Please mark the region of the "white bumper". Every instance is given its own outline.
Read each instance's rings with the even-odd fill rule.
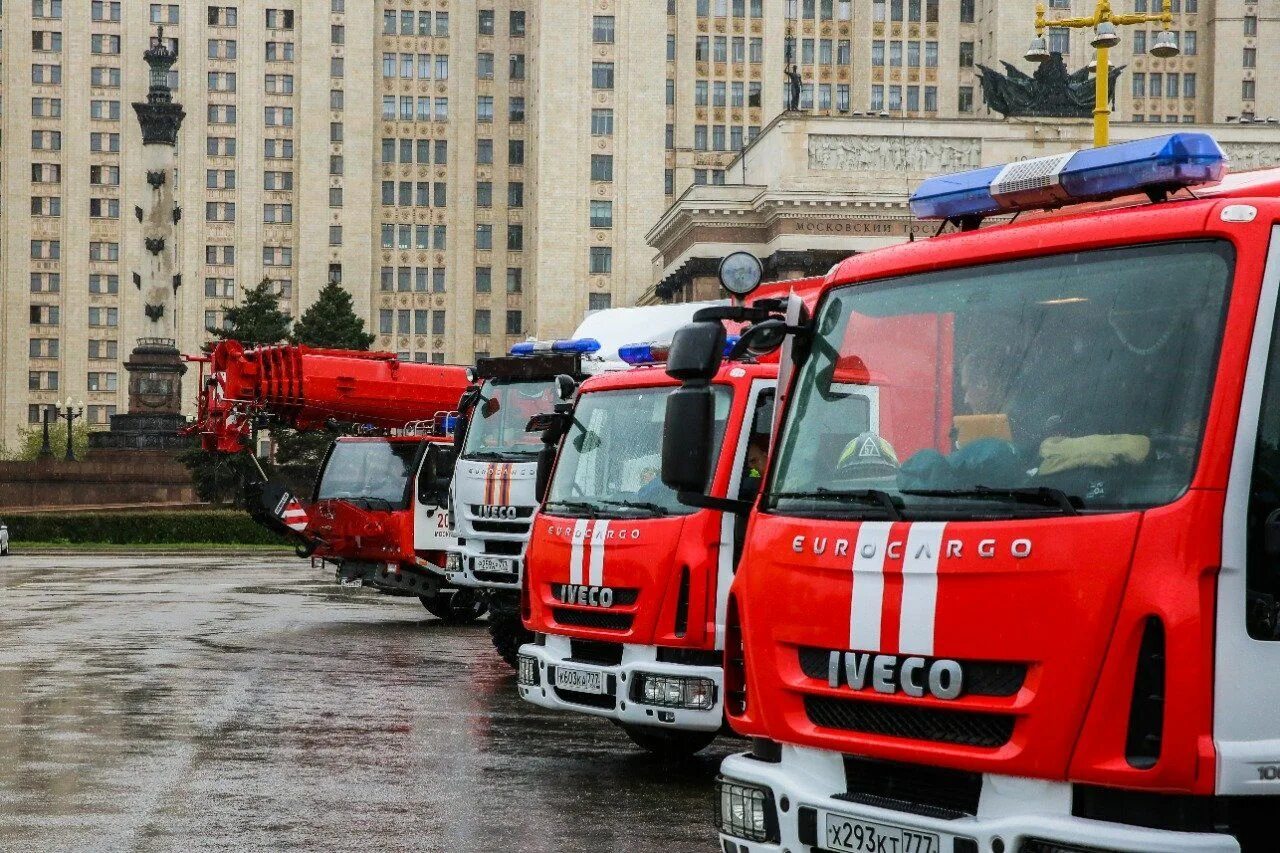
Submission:
[[[518,688],[522,698],[538,706],[554,710],[590,714],[629,724],[692,731],[718,731],[723,724],[723,672],[720,667],[658,662],[656,646],[624,645],[621,664],[607,665],[571,660],[570,641],[567,637],[546,635],[546,645],[526,644],[520,648],[519,655],[536,660],[539,684],[532,686],[520,684]],[[639,674],[680,677],[699,677],[711,680],[715,686],[715,699],[711,708],[704,710],[648,705],[630,698],[631,687]],[[614,690],[604,698],[555,688],[552,673],[559,666],[580,670],[600,672]],[[599,704],[585,704],[591,700]]]
[[[1084,848],[1131,853],[1239,853],[1239,843],[1225,835],[1162,831],[1073,817],[1071,813],[1071,785],[996,775],[984,775],[977,816],[950,820],[927,817],[904,811],[833,799],[832,794],[846,791],[843,758],[839,753],[783,745],[781,763],[768,763],[743,754],[726,757],[720,772],[728,780],[769,788],[778,819],[779,844],[748,841],[721,833],[721,850],[734,849],[743,853],[798,853],[812,849],[800,839],[800,810],[816,809],[817,850],[824,850],[825,817],[828,813],[940,836],[940,853],[951,853],[956,838],[976,842],[976,851],[988,853],[994,849],[1017,853],[1026,839],[1052,840]],[[779,805],[785,797],[788,808],[784,812]],[[724,847],[726,840],[736,847]]]
[[[455,586],[469,588],[501,589],[520,590],[523,567],[523,557],[488,557],[471,548],[461,548],[450,552],[444,573],[445,579]],[[481,572],[478,576],[483,559],[500,560],[503,567],[510,570],[509,580],[496,580],[493,573]]]

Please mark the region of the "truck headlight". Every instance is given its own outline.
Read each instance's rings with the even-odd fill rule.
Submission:
[[[658,675],[641,673],[636,676],[635,686],[633,690],[633,700],[653,706],[699,710],[710,710],[715,707],[716,695],[716,685],[710,678]]]
[[[531,656],[523,655],[518,655],[518,684],[522,686],[537,686],[540,680],[539,677],[537,659]]]
[[[777,843],[779,839],[777,816],[771,791],[765,788],[720,776],[716,779],[717,791],[715,813],[717,828],[722,834],[762,843]]]

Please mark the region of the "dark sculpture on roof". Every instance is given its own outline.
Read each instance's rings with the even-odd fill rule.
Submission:
[[[1031,116],[1052,117],[1091,117],[1095,101],[1095,80],[1087,67],[1073,73],[1068,72],[1061,53],[1055,52],[1030,76],[1007,62],[1001,62],[1007,73],[1002,74],[982,65],[978,65],[984,98],[990,108],[1007,117]],[[1113,106],[1117,80],[1125,66],[1114,66],[1109,69],[1109,92]]]

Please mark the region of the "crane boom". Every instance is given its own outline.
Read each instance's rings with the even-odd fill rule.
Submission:
[[[463,366],[403,362],[393,353],[320,349],[299,345],[274,345],[247,349],[237,341],[223,341],[208,355],[186,357],[202,366],[197,420],[187,430],[199,436],[206,451],[238,452],[251,432],[254,415],[271,414],[281,423],[300,429],[315,429],[331,421],[366,424],[385,429],[401,428],[415,421],[431,421],[440,413],[454,411],[469,382],[469,369]]]

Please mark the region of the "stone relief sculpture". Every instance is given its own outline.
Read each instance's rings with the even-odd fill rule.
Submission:
[[[981,143],[979,139],[951,137],[929,138],[907,137],[821,135],[808,136],[809,169],[817,171],[843,171],[932,173],[975,168],[980,165]]]

